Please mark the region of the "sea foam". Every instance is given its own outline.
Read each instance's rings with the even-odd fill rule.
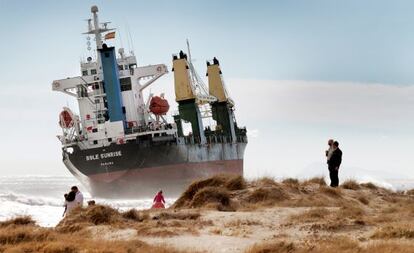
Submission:
[[[64,201],[63,194],[69,191],[72,185],[78,185],[80,189],[83,193],[85,198],[85,205],[88,200],[92,199],[89,193],[84,190],[75,179],[70,177],[36,176],[24,176],[20,177],[0,177],[0,220],[4,220],[23,215],[30,215],[39,225],[47,227],[54,226],[62,219]],[[99,198],[93,198],[96,203],[108,205],[121,211],[124,211],[133,208],[140,210],[150,208],[152,204],[152,199],[122,199],[118,200]],[[166,198],[167,206],[171,205],[176,199]]]

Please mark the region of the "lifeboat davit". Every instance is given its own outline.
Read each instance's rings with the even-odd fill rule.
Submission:
[[[169,108],[169,104],[167,100],[158,96],[155,96],[151,98],[149,109],[154,115],[164,115],[168,112]]]
[[[60,113],[59,118],[59,124],[61,127],[66,129],[71,128],[74,126],[74,116],[72,112],[69,108],[64,107],[62,112]]]

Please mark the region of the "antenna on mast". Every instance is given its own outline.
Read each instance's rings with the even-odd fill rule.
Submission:
[[[102,33],[115,30],[115,29],[107,27],[110,22],[107,22],[103,23],[103,27],[100,27],[100,25],[98,15],[98,7],[95,5],[91,7],[91,11],[93,14],[93,19],[88,19],[88,31],[83,34],[91,34],[95,35],[96,46],[98,50],[102,48]]]
[[[130,44],[130,54],[133,55],[134,55],[134,49],[133,42],[129,27],[128,22],[127,24],[127,30],[128,36],[127,36],[129,40],[128,41]]]

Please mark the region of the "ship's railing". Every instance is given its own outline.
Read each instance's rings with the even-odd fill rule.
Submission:
[[[236,136],[237,140],[237,142],[247,143],[248,141],[247,136],[245,135],[238,135],[240,136]]]
[[[158,131],[174,129],[174,125],[169,123],[167,124],[163,124],[158,127],[154,128],[148,125],[146,126],[139,126],[128,128],[125,130],[125,134],[141,133],[146,132]]]
[[[233,143],[232,139],[230,136],[220,135],[209,135],[211,136],[206,136],[206,140],[207,144],[222,143]],[[185,144],[201,144],[201,138],[198,136],[184,136],[183,139]],[[247,143],[247,136],[238,135],[240,136],[236,136],[236,142],[239,143]]]

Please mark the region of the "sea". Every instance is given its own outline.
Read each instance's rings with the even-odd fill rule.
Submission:
[[[152,199],[115,199],[93,198],[79,183],[75,178],[68,176],[18,176],[0,177],[0,221],[23,215],[29,215],[41,226],[48,227],[52,227],[58,224],[61,219],[62,219],[64,199],[63,195],[69,191],[71,186],[77,185],[84,195],[85,203],[89,200],[93,199],[96,203],[108,205],[121,211],[128,210],[134,208],[138,210],[149,209],[152,205]],[[395,190],[414,189],[414,180],[389,180],[387,181],[374,181],[378,185]],[[167,197],[169,196],[165,194],[167,207],[173,204],[176,199]]]
[[[83,188],[75,178],[67,176],[12,176],[8,177],[0,177],[0,221],[23,215],[30,215],[36,221],[38,225],[46,227],[52,227],[58,224],[62,217],[64,210],[64,194],[70,191],[71,186],[77,185],[83,194],[85,199],[84,204],[89,200],[93,199],[96,203],[108,205],[121,211],[128,210],[134,208],[138,210],[149,209],[152,205],[152,199],[119,199],[121,200],[98,198],[92,198],[90,194]],[[175,199],[166,197],[166,207],[174,203]]]

